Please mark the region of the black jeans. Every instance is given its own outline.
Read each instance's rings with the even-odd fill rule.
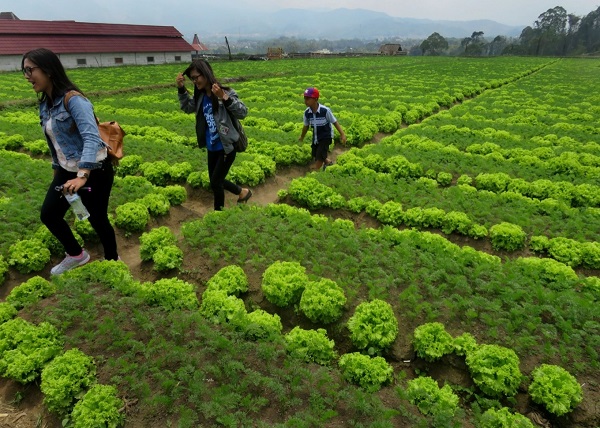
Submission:
[[[92,190],[80,190],[78,193],[90,214],[88,220],[97,234],[103,246],[105,260],[117,260],[118,256],[115,232],[108,218],[108,203],[114,180],[114,168],[108,159],[102,163],[102,168],[92,170],[85,186]],[[47,193],[41,209],[40,218],[42,222],[63,245],[67,254],[74,256],[80,255],[82,249],[64,217],[70,206],[61,191],[57,191],[54,187],[63,185],[66,181],[75,177],[76,173],[59,168],[56,171]]]
[[[242,190],[241,187],[227,180],[226,177],[235,159],[236,155],[235,149],[229,154],[225,154],[224,150],[218,151],[207,151],[208,156],[207,159],[210,185],[214,195],[214,209],[220,211],[224,207],[225,201],[224,189],[236,195],[240,194]]]

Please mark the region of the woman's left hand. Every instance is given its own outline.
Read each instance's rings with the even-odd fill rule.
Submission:
[[[212,86],[211,90],[213,94],[215,94],[217,97],[218,98],[222,100],[227,99],[226,97],[227,95],[225,91],[216,83],[215,82]]]
[[[64,183],[63,186],[63,192],[66,193],[71,194],[71,195],[77,192],[80,188],[84,186],[87,180],[87,179],[83,178],[79,178],[77,177],[72,179],[71,179]]]

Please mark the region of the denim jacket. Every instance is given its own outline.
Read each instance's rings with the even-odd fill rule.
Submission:
[[[64,96],[55,99],[51,108],[44,102],[40,104],[40,123],[44,131],[48,121],[52,120],[52,128],[58,144],[61,148],[67,159],[78,159],[78,168],[91,170],[101,168],[101,163],[97,162],[97,152],[106,145],[100,138],[92,104],[87,98],[80,96],[72,96],[69,101],[69,111],[67,111],[63,103]],[[59,169],[59,164],[55,149],[48,136],[44,133],[51,153],[53,169]]]
[[[246,105],[240,100],[236,92],[232,89],[225,92],[229,95],[227,100],[219,101],[219,107],[217,111],[213,113],[224,152],[229,155],[234,149],[233,142],[239,140],[239,134],[235,128],[229,115],[230,114],[239,119],[245,118],[248,112]],[[199,98],[197,102],[183,87],[178,93],[181,110],[187,113],[196,113],[196,130],[199,147],[204,147],[207,124],[203,114],[201,110],[202,106],[202,98]]]

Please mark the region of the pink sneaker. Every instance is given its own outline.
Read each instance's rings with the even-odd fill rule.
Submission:
[[[76,267],[81,266],[87,263],[90,259],[90,255],[87,251],[83,250],[81,255],[74,257],[67,254],[65,258],[57,265],[53,267],[50,271],[51,275],[59,275],[63,273]]]

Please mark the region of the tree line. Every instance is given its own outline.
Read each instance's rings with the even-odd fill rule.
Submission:
[[[431,35],[421,43],[410,50],[412,55],[457,55],[480,56],[515,55],[550,56],[566,56],[600,54],[600,7],[583,17],[570,14],[562,7],[557,6],[541,14],[532,26],[525,27],[518,38],[510,39],[503,36],[497,36],[491,41],[486,40],[482,31],[476,31],[453,46],[442,36],[436,32]]]

